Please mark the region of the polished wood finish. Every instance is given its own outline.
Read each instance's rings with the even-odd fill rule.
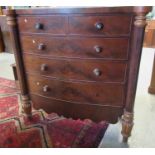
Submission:
[[[105,7],[101,8],[75,8],[35,9],[7,11],[6,12],[11,31],[14,48],[16,54],[17,70],[21,87],[21,91],[23,98],[25,112],[30,115],[29,100],[31,100],[33,107],[37,109],[41,108],[48,112],[55,112],[66,117],[79,118],[89,118],[95,121],[100,121],[104,119],[112,123],[116,123],[119,117],[123,115],[122,120],[122,130],[123,140],[126,141],[130,135],[133,124],[133,111],[136,88],[143,38],[145,25],[145,16],[151,9],[151,7]]]
[[[126,78],[126,74],[127,66],[126,62],[110,61],[96,60],[72,59],[50,59],[47,57],[40,57],[32,55],[26,54],[24,54],[24,62],[25,70],[26,72],[35,73],[46,76],[56,78],[62,80],[68,79],[82,81],[92,81],[111,82],[115,82],[124,83]],[[99,71],[99,75],[95,72]]]
[[[105,15],[99,16],[90,16],[86,15],[88,16],[73,16],[69,18],[69,26],[68,30],[70,34],[84,35],[88,35],[111,36],[128,36],[130,32],[131,20],[132,16],[122,15],[115,15],[117,16],[112,15],[104,16]],[[121,28],[120,26],[120,22],[121,22],[123,26]],[[103,26],[99,27],[101,26],[97,26],[101,24]]]
[[[7,18],[7,23],[9,26],[10,30],[10,34],[12,45],[14,52],[15,59],[16,63],[17,74],[19,82],[21,94],[22,106],[24,110],[25,114],[27,114],[28,117],[31,117],[31,107],[30,100],[27,87],[25,73],[24,74],[24,69],[22,59],[20,44],[19,40],[18,31],[15,15],[15,11],[13,10],[8,10],[8,12],[6,12]]]
[[[64,16],[57,16],[43,17],[37,16],[39,17],[19,17],[18,20],[18,24],[19,30],[22,34],[22,32],[28,33],[32,32],[30,33],[45,33],[49,34],[47,33],[56,34],[61,34],[61,35],[66,33],[67,18]]]
[[[78,58],[97,59],[110,59],[127,60],[128,58],[129,43],[129,39],[127,38],[99,38],[95,37],[91,38],[71,37],[65,36],[67,37],[55,37],[39,35],[39,36],[34,35],[28,36],[22,35],[21,38],[22,51],[25,53],[32,53],[37,55],[54,57],[71,58]],[[101,48],[98,51],[97,48]],[[41,47],[42,44],[42,49]]]
[[[146,13],[145,14],[151,11],[152,7],[147,7],[138,6],[134,7],[95,7],[97,8],[91,7],[84,8],[76,7],[72,7],[66,8],[68,7],[62,8],[55,8],[49,9],[51,8],[41,9],[37,8],[31,9],[20,9],[16,10],[16,14],[20,16],[33,15],[44,15],[59,14],[91,14],[95,14],[93,13],[100,14],[127,14],[134,14],[138,12],[142,13]]]
[[[118,117],[122,115],[122,108],[120,107],[102,106],[87,104],[82,104],[72,103],[64,101],[53,99],[39,95],[33,94],[30,95],[30,96],[33,101],[33,103],[32,103],[34,108],[39,109],[41,108],[47,110],[45,111],[49,113],[52,111],[49,109],[53,109],[52,110],[60,115],[64,115],[65,112],[65,117],[71,117],[77,119],[81,118],[82,119],[87,119],[85,118],[91,119],[97,122],[99,122],[101,119],[106,120],[112,123],[114,123],[118,121]],[[94,108],[96,109],[94,112]],[[63,108],[66,107],[68,108]]]
[[[106,105],[121,106],[123,105],[124,93],[124,86],[120,84],[108,84],[102,83],[104,84],[99,83],[75,82],[67,81],[63,81],[55,79],[52,79],[34,76],[35,75],[28,75],[27,78],[30,93],[41,94],[39,95],[47,96],[53,98],[55,98],[61,100],[65,100],[65,101],[78,103],[85,104],[93,104]],[[46,87],[46,90],[43,89]]]
[[[122,129],[123,141],[127,141],[129,136],[130,136],[133,124],[133,113],[134,103],[135,99],[136,91],[138,76],[139,67],[140,63],[142,48],[143,44],[144,32],[146,24],[145,18],[146,12],[137,12],[135,16],[135,19],[133,25],[133,32],[131,36],[131,52],[129,64],[130,66],[128,76],[128,80],[127,91],[125,111],[123,117]],[[130,117],[131,115],[132,117]]]

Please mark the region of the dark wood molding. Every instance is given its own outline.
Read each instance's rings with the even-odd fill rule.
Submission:
[[[140,62],[142,49],[143,43],[144,32],[146,24],[145,18],[145,14],[139,13],[135,16],[133,27],[133,30],[131,38],[131,44],[132,44],[131,48],[131,52],[129,60],[130,65],[128,79],[127,93],[126,102],[126,111],[131,112],[133,111],[133,105],[135,98],[137,84],[139,69]]]
[[[128,6],[124,6],[120,7],[78,7],[54,8],[43,8],[25,9],[19,9],[15,11],[14,10],[12,11],[9,10],[9,11],[4,10],[4,14],[14,14],[16,11],[16,14],[21,15],[29,15],[27,14],[36,15],[42,15],[55,14],[75,14],[79,13],[90,14],[95,12],[96,14],[99,13],[116,13],[120,14],[121,13],[129,13],[129,14],[133,13],[137,14],[138,13],[143,13],[145,14],[152,10],[152,7],[150,6],[134,6],[136,7]]]
[[[19,42],[18,29],[16,19],[15,11],[11,10],[8,10],[6,16],[7,14],[7,24],[9,25],[10,31],[10,35],[13,49],[16,62],[17,75],[18,77],[20,89],[21,94],[21,98],[23,106],[25,113],[29,116],[31,115],[31,111],[30,98],[29,98],[27,86],[26,81],[26,77],[25,75],[23,63],[21,53],[20,40]]]
[[[130,64],[128,79],[127,91],[126,102],[125,110],[122,121],[122,129],[123,141],[127,141],[128,137],[131,135],[131,131],[133,124],[133,111],[135,99],[137,84],[139,69],[140,62],[143,43],[144,33],[145,27],[147,23],[146,22],[146,18],[145,16],[147,12],[143,11],[140,12],[138,11],[135,16],[133,27],[132,37],[131,38],[131,42],[132,46],[131,47]]]

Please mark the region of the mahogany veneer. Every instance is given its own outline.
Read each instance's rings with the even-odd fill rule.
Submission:
[[[90,81],[117,82],[121,83],[125,82],[126,78],[125,79],[126,75],[127,66],[126,62],[110,61],[96,60],[74,59],[68,59],[70,58],[64,59],[60,59],[53,58],[55,59],[50,59],[47,57],[40,57],[32,55],[24,54],[24,58],[25,70],[26,72],[35,73],[42,75],[53,77],[61,80],[70,79],[74,80],[83,81],[82,80],[87,82]],[[96,76],[97,70],[99,75],[97,75]]]
[[[95,83],[81,82],[61,81],[61,80],[38,77],[33,75],[28,75],[28,84],[30,93],[35,94],[46,96],[60,100],[64,100],[69,102],[73,102],[77,103],[86,104],[112,105],[115,106],[122,105],[124,96],[123,85],[115,84]]]
[[[94,15],[90,16],[86,15],[78,16],[73,16],[69,17],[68,21],[69,23],[68,33],[72,34],[85,35],[99,35],[106,36],[124,36],[129,35],[130,31],[131,19],[132,17],[129,15],[121,14],[123,15]],[[95,27],[98,25],[101,24],[103,28],[100,29]],[[120,22],[121,22],[123,26],[120,26]]]
[[[111,123],[117,123],[118,117],[122,116],[122,130],[123,140],[126,141],[130,135],[133,124],[133,109],[136,90],[137,81],[141,52],[143,41],[144,29],[146,24],[145,20],[145,16],[151,9],[151,7],[105,7],[101,8],[64,8],[44,9],[10,10],[6,10],[7,20],[10,29],[15,56],[16,60],[17,74],[20,85],[22,105],[26,114],[31,118],[31,106],[37,109],[43,108],[47,113],[55,112],[66,117],[79,118],[89,118],[96,121],[106,120]]]
[[[37,35],[29,36],[22,35],[21,37],[22,51],[25,53],[32,53],[38,55],[54,57],[73,58],[77,58],[86,59],[84,58],[91,59],[108,59],[127,60],[128,58],[129,42],[129,38],[106,38],[92,37],[94,38],[81,37],[75,36],[77,37],[71,37],[67,36],[63,37],[54,37],[49,36],[47,37],[42,35],[36,36]]]

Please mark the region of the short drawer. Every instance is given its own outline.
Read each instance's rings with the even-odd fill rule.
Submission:
[[[18,24],[19,30],[20,32],[33,33],[46,33],[50,34],[48,33],[55,34],[65,34],[66,32],[66,28],[67,24],[66,17],[64,16],[48,16],[50,17],[46,16],[47,17],[43,16],[27,16],[25,17],[18,17]]]
[[[26,71],[27,72],[36,73],[42,75],[49,76],[63,80],[68,79],[78,80],[91,81],[95,81],[114,82],[123,82],[125,81],[126,69],[126,63],[124,62],[102,61],[104,60],[92,60],[72,59],[52,59],[44,58],[27,54],[24,54],[23,59],[24,57],[24,63]]]
[[[64,101],[78,103],[87,104],[91,104],[108,105],[121,106],[123,105],[124,91],[124,87],[123,85],[115,84],[92,83],[86,82],[80,82],[82,83],[76,82],[68,82],[51,79],[40,77],[37,75],[28,75],[27,78],[29,90],[31,94],[36,94],[40,95],[59,100]]]
[[[46,37],[39,35],[40,36],[33,35],[31,36],[21,36],[21,40],[22,48],[23,52],[32,53],[40,55],[56,57],[60,57],[79,58],[89,58],[96,59],[94,58],[105,59],[127,59],[128,55],[129,38],[93,38],[65,37]]]
[[[88,35],[95,35],[112,36],[122,36],[129,35],[130,31],[131,24],[132,18],[130,15],[102,15],[104,16],[98,15],[100,16],[73,16],[69,17],[69,33],[71,34]]]

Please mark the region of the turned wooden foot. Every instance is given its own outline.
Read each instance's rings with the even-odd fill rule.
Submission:
[[[29,95],[21,95],[22,104],[22,108],[25,115],[30,119],[32,118],[31,104],[30,100],[28,96]]]
[[[131,135],[131,131],[133,126],[133,113],[132,113],[125,111],[123,116],[122,117],[122,131],[121,131],[123,138],[123,142],[127,143],[128,141],[128,137],[132,136]]]

